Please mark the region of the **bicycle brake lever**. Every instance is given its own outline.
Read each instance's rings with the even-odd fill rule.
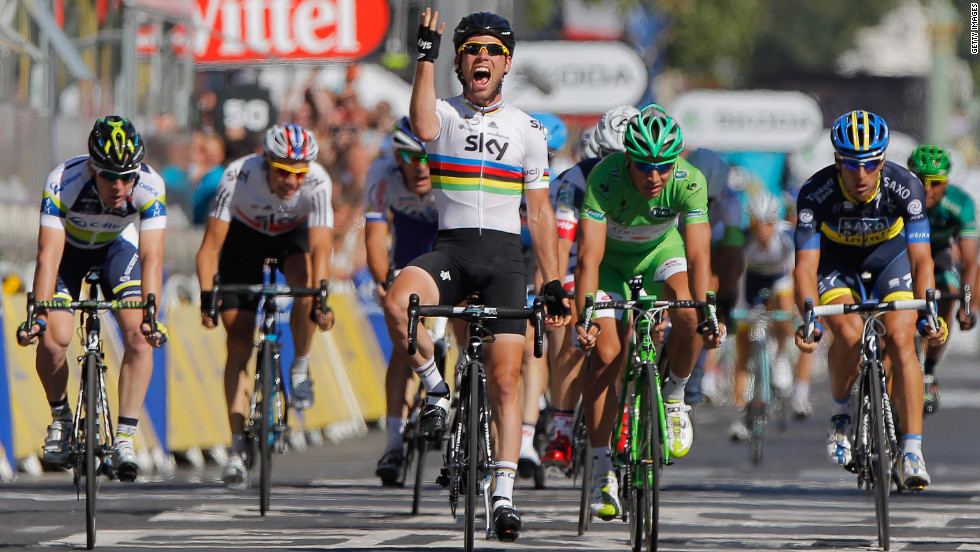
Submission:
[[[534,340],[534,354],[535,358],[541,358],[543,354],[544,315],[544,303],[542,298],[539,296],[534,299],[533,306]]]
[[[419,296],[415,293],[411,294],[408,309],[409,320],[408,323],[408,355],[414,355],[417,351],[417,330],[419,319]]]

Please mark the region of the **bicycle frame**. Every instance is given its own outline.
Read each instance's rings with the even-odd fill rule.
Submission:
[[[278,307],[276,297],[314,297],[310,318],[315,321],[315,311],[320,310],[327,312],[327,281],[321,279],[319,288],[306,288],[276,285],[277,260],[269,258],[264,262],[268,273],[268,285],[233,284],[222,285],[218,273],[213,277],[212,302],[208,307],[208,316],[217,322],[218,298],[221,292],[242,294],[262,297],[262,311],[260,337],[257,346],[260,352],[257,358],[249,409],[244,428],[245,437],[249,443],[247,465],[251,468],[256,456],[254,449],[257,445],[260,461],[260,515],[264,516],[269,508],[271,480],[271,454],[273,450],[281,454],[285,449],[285,437],[289,430],[288,413],[280,366],[279,333],[277,327]]]
[[[456,395],[454,399],[456,410],[449,431],[444,468],[439,481],[449,487],[449,498],[451,513],[455,519],[460,494],[465,493],[464,530],[464,551],[473,551],[476,513],[476,489],[480,488],[483,494],[486,517],[486,539],[494,537],[490,517],[491,506],[489,489],[495,464],[490,443],[490,410],[484,365],[483,344],[492,341],[492,336],[482,323],[486,318],[533,319],[535,331],[534,353],[539,359],[543,352],[544,311],[542,298],[536,298],[533,308],[496,308],[473,304],[463,307],[427,305],[420,307],[418,295],[412,294],[409,301],[408,353],[413,356],[417,349],[417,334],[420,317],[462,318],[468,322],[467,346],[462,350],[464,361],[456,374]]]
[[[37,301],[33,292],[27,293],[27,328],[32,327],[36,321],[37,309],[61,309],[82,311],[81,327],[85,329],[80,335],[83,352],[76,360],[82,368],[80,389],[73,419],[73,432],[69,441],[69,460],[73,473],[73,482],[79,499],[82,491],[81,479],[85,479],[87,548],[94,549],[96,537],[95,517],[98,476],[104,474],[113,479],[117,475],[107,468],[106,458],[112,455],[114,434],[106,386],[106,369],[100,333],[101,329],[100,310],[140,309],[145,311],[144,322],[152,328],[156,328],[156,303],[154,294],[148,294],[147,301],[98,301],[99,270],[94,266],[84,278],[89,287],[89,299],[80,301]]]
[[[930,289],[925,299],[882,302],[867,300],[854,304],[836,304],[816,306],[807,298],[804,311],[804,341],[812,336],[815,316],[857,313],[863,316],[863,328],[857,396],[853,426],[853,470],[858,474],[858,486],[874,494],[879,545],[887,550],[889,546],[888,498],[894,467],[900,459],[895,421],[888,392],[882,338],[885,333],[885,325],[879,318],[889,311],[906,310],[926,311],[929,324],[938,329],[936,318],[936,293]]]

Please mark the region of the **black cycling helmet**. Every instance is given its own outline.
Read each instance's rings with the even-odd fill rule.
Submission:
[[[96,121],[88,140],[88,151],[93,162],[98,168],[122,173],[135,171],[139,169],[145,154],[143,141],[130,120],[119,116],[112,115]]]
[[[454,52],[459,50],[460,46],[471,36],[484,34],[493,36],[499,39],[504,46],[513,54],[516,43],[513,30],[509,22],[501,16],[490,12],[477,12],[463,17],[455,28],[453,36]]]

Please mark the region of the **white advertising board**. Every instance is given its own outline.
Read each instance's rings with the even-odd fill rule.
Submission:
[[[511,70],[504,82],[504,98],[525,111],[544,111],[561,114],[600,114],[617,105],[634,104],[640,100],[648,85],[648,74],[643,62],[637,53],[624,43],[611,41],[605,42],[542,41],[538,42],[519,42],[516,47]]]
[[[678,121],[684,133],[686,143],[692,146],[703,147],[724,151],[754,151],[785,152],[792,151],[810,144],[823,127],[822,113],[816,101],[805,93],[789,91],[750,90],[746,91],[705,90],[696,90],[680,94],[667,111]]]

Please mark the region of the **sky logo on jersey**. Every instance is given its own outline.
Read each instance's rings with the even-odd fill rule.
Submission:
[[[506,141],[502,144],[495,138],[485,141],[484,134],[482,133],[467,136],[465,140],[468,145],[463,150],[470,151],[486,152],[495,156],[496,161],[500,161],[505,154],[510,144]]]

